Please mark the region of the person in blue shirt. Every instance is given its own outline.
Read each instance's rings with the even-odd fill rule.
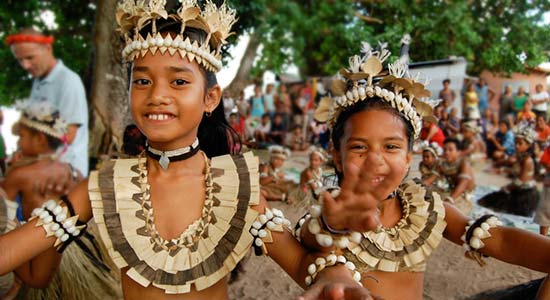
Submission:
[[[515,153],[514,136],[507,122],[502,119],[499,123],[499,130],[494,134],[488,134],[487,136],[488,156],[494,159],[497,164],[503,161]]]

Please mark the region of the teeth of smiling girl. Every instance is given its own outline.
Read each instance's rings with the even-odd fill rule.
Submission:
[[[154,120],[160,120],[158,121],[168,120],[169,118],[170,117],[166,114],[149,114],[148,117],[149,119]]]
[[[372,182],[376,184],[381,183],[384,179],[384,177],[375,177],[377,178],[373,178],[372,181]]]

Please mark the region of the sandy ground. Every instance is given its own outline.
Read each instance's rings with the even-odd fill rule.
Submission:
[[[544,274],[508,264],[489,258],[487,259],[488,265],[482,268],[476,263],[463,257],[464,252],[461,247],[444,240],[430,258],[425,276],[424,291],[424,299],[437,300],[454,300],[465,299],[480,292],[493,289],[501,289],[542,277]],[[251,255],[244,264],[244,272],[239,279],[230,285],[230,296],[232,300],[265,300],[274,300],[293,299],[302,292],[301,288],[272,261],[268,258]],[[481,171],[475,173],[477,184],[482,185],[490,185],[497,186],[502,185],[507,181],[503,177]],[[286,216],[294,223],[303,213],[305,209],[293,207],[283,203],[271,203],[271,205],[284,211]],[[300,154],[294,156],[287,161],[286,167],[292,174],[305,167],[307,162],[307,156]],[[419,157],[415,155],[415,161],[410,176],[416,176]],[[260,157],[266,157],[261,152]]]

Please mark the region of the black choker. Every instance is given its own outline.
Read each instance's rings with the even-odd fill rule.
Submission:
[[[199,151],[199,141],[197,137],[192,145],[184,147],[179,149],[167,151],[163,151],[155,149],[147,145],[146,152],[148,156],[156,160],[158,160],[161,167],[166,170],[168,167],[170,162],[181,161],[187,159],[191,157]]]

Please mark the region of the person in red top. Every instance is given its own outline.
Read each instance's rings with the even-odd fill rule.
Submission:
[[[445,141],[445,136],[441,128],[435,123],[431,120],[423,120],[423,127],[421,130],[420,135],[420,139],[424,141],[428,141],[430,144],[433,142],[437,143],[440,147],[443,147],[444,139]]]
[[[545,142],[550,136],[550,126],[547,124],[543,115],[538,115],[536,118],[536,125],[535,129],[538,134],[538,141],[541,142]]]

